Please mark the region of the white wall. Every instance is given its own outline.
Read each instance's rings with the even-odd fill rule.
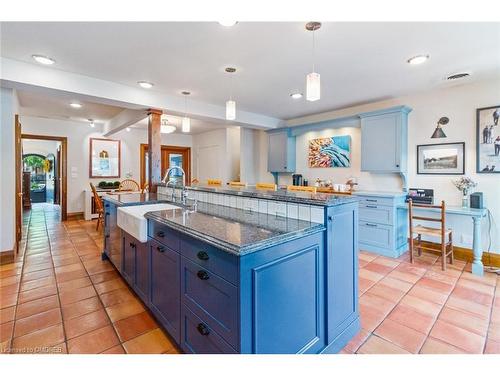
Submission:
[[[206,183],[206,179],[221,179],[224,183],[238,179],[239,171],[239,129],[231,128],[226,129],[218,129],[193,135],[193,178],[198,179],[202,183]]]
[[[461,195],[451,182],[456,176],[416,175],[416,145],[423,144],[466,141],[466,174],[478,183],[476,190],[484,192],[484,202],[492,214],[492,251],[500,253],[500,174],[476,174],[476,138],[475,134],[476,124],[476,108],[500,105],[500,80],[495,81],[487,81],[439,89],[433,91],[344,109],[288,121],[290,126],[332,119],[385,108],[397,105],[407,105],[413,109],[409,116],[408,150],[409,187],[434,188],[436,202],[444,199],[450,205],[461,205]],[[401,179],[395,175],[373,174],[360,171],[360,128],[344,128],[319,132],[310,132],[297,137],[297,166],[296,173],[301,173],[312,182],[318,177],[329,178],[341,183],[351,176],[359,177],[359,190],[401,190]],[[350,134],[352,138],[352,163],[351,168],[314,169],[307,166],[307,147],[309,139],[338,134]],[[455,237],[459,246],[471,247],[472,235],[471,219],[451,217],[448,224],[455,229]],[[437,120],[444,115],[450,118],[450,123],[444,127],[447,139],[431,139]],[[488,247],[487,219],[483,228],[483,249]],[[280,183],[287,183],[291,181],[291,175],[285,175],[280,179]],[[261,175],[267,176],[267,162],[261,165]],[[267,151],[263,154],[267,158]]]
[[[68,213],[84,211],[84,190],[89,189],[89,182],[98,182],[102,180],[114,180],[112,179],[89,179],[89,137],[102,137],[100,124],[93,128],[79,122],[67,121],[34,117],[22,116],[21,120],[23,133],[30,134],[59,136],[68,137]],[[121,140],[121,179],[124,179],[126,174],[130,172],[131,178],[140,181],[140,143],[147,143],[147,131],[143,129],[131,129],[130,132],[122,131],[111,138]],[[191,147],[192,143],[192,135],[176,134],[162,134],[162,144]]]
[[[15,147],[15,116],[18,112],[19,105],[16,90],[0,87],[0,176],[2,176],[0,186],[0,252],[13,250],[15,245]]]

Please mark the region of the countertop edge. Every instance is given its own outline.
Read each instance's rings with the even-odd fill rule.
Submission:
[[[200,232],[159,217],[152,212],[145,213],[144,218],[169,226],[168,227],[217,247],[224,251],[237,256],[242,256],[262,250],[275,245],[284,243],[303,236],[313,234],[324,231],[327,228],[322,224],[318,224],[312,227],[306,228],[289,233],[279,235],[271,239],[259,242],[248,246],[240,247],[229,244],[226,242]]]

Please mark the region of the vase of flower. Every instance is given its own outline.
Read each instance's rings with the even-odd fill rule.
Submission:
[[[478,185],[473,180],[468,177],[462,177],[457,180],[452,181],[453,183],[462,194],[462,207],[464,208],[468,208],[469,206],[469,196],[470,190],[476,186]]]

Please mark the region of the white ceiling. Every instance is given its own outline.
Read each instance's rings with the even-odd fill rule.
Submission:
[[[90,118],[97,124],[103,124],[125,109],[121,107],[91,102],[87,100],[83,100],[77,95],[70,95],[64,94],[56,95],[53,91],[50,96],[45,92],[18,90],[17,92],[19,100],[21,115],[81,122],[87,126]],[[197,134],[216,129],[224,128],[231,125],[221,122],[209,122],[192,118],[191,121],[191,130],[189,134]],[[176,133],[181,133],[181,128],[182,118],[180,117],[167,114],[167,119],[170,124],[177,127]],[[133,128],[146,129],[148,122],[147,118],[131,126]],[[82,107],[77,109],[73,108],[69,105],[72,101],[82,104]]]
[[[322,75],[322,97],[320,101],[293,100],[288,96],[292,91],[305,91],[305,75],[311,71],[311,34],[304,29],[304,23],[290,22],[241,22],[229,29],[214,22],[110,23],[4,23],[1,35],[1,56],[32,63],[31,54],[42,54],[57,59],[57,64],[48,69],[58,69],[134,86],[139,79],[155,82],[154,89],[170,95],[178,95],[183,90],[191,90],[193,100],[222,105],[229,97],[230,81],[223,69],[227,66],[235,66],[238,70],[234,78],[233,96],[237,101],[239,109],[286,119],[431,89],[443,84],[443,77],[451,73],[467,70],[473,74],[471,80],[478,80],[500,75],[500,23],[324,23],[322,28],[316,32],[316,71]],[[420,53],[430,53],[431,59],[423,65],[411,66],[405,62],[408,58]]]

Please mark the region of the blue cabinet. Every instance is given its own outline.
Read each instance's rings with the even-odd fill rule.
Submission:
[[[109,201],[105,201],[104,208],[104,254],[114,265],[120,273],[122,270],[122,232],[117,223],[117,206]]]
[[[166,245],[151,239],[149,240],[149,246],[151,261],[151,273],[150,277],[151,283],[151,293],[149,306],[154,314],[171,336],[179,343],[180,337],[180,255]]]
[[[359,115],[361,123],[361,171],[385,173],[395,172],[400,173],[406,173],[407,169],[407,156],[408,150],[407,146],[408,142],[407,137],[407,117],[411,109],[405,106],[400,106],[373,112],[363,113]]]
[[[277,172],[288,172],[290,173],[295,172],[296,155],[295,157],[296,150],[295,149],[296,145],[295,136],[290,135],[290,129],[285,128],[283,129],[277,129],[268,132],[269,141],[268,148],[268,171],[272,173]]]
[[[142,243],[135,241],[136,264],[134,289],[144,303],[148,304],[149,299],[150,283],[150,250],[147,243]]]
[[[136,259],[136,251],[134,237],[123,231],[122,232],[122,249],[123,253],[122,268],[122,275],[128,282],[132,287],[135,285]]]
[[[406,234],[408,222],[406,215],[402,214],[396,207],[405,202],[405,194],[401,193],[387,193],[383,195],[378,193],[363,192],[355,193],[360,199],[359,208],[359,248],[363,250],[370,251],[382,255],[397,258],[408,249]]]

